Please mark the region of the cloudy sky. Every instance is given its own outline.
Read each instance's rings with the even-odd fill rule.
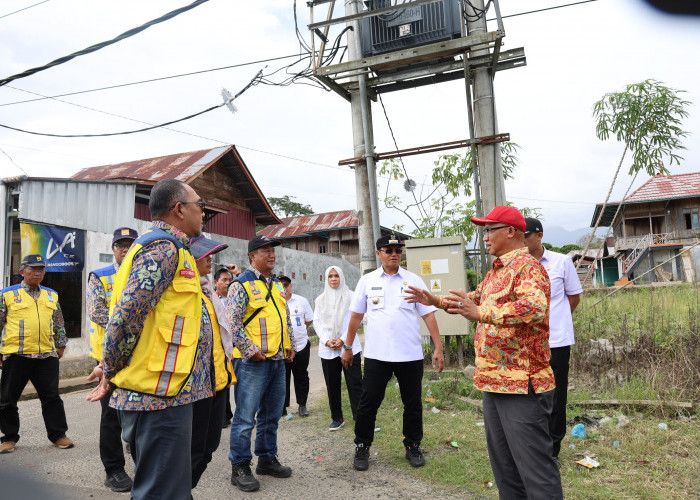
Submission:
[[[572,230],[589,225],[594,203],[603,201],[624,146],[612,140],[603,143],[596,138],[591,105],[605,94],[651,77],[686,92],[685,99],[700,103],[700,71],[694,61],[700,51],[700,18],[677,18],[657,13],[640,0],[600,0],[585,4],[505,18],[505,48],[525,47],[527,67],[497,73],[495,84],[499,129],[521,146],[519,169],[506,186],[507,198],[518,206],[540,207],[546,223]],[[0,87],[0,123],[32,131],[60,134],[92,134],[131,130],[183,117],[220,103],[222,86],[236,94],[261,68],[267,74],[295,60],[256,61],[299,54],[291,0],[212,1],[107,48]],[[256,85],[238,98],[236,115],[222,108],[163,130],[104,138],[49,138],[0,129],[0,178],[17,175],[65,177],[85,168],[235,143],[266,196],[292,195],[318,212],[356,208],[353,171],[336,165],[339,160],[353,156],[349,105],[339,96],[305,84],[287,86]],[[41,0],[3,0],[0,5],[0,77],[10,76],[112,37],[191,2],[155,0],[50,0],[12,15],[7,15]],[[384,101],[400,149],[467,138],[468,134],[464,83],[459,81],[385,94]],[[695,105],[684,127],[692,134],[686,141],[685,162],[672,173],[700,171],[700,113]],[[500,0],[503,16],[565,4],[570,1]],[[373,106],[376,151],[395,149],[381,107]],[[435,154],[405,159],[410,176],[419,183],[428,183]],[[53,96],[234,65],[239,67],[63,97],[22,102],[42,96]],[[298,4],[299,30],[308,41],[308,10],[304,1]],[[381,214],[382,225],[408,224],[399,214],[385,209]],[[632,180],[627,174],[620,178],[611,198],[620,199]],[[396,182],[389,191],[403,194]],[[382,193],[388,180],[380,179]],[[640,174],[636,186],[647,180]]]

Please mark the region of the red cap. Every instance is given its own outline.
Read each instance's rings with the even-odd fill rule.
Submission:
[[[524,217],[520,211],[517,208],[509,206],[496,206],[489,214],[482,218],[475,217],[471,218],[471,222],[477,225],[483,226],[488,223],[502,223],[516,228],[524,232],[526,229],[526,222]]]

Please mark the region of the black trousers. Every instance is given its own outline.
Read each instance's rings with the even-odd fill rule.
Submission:
[[[551,354],[550,365],[553,369],[556,386],[554,397],[553,409],[549,425],[550,434],[553,441],[553,456],[558,457],[561,447],[561,443],[566,434],[566,409],[568,390],[568,382],[570,351],[570,345],[565,347],[551,348]]]
[[[295,354],[294,361],[285,364],[286,374],[286,379],[285,410],[290,404],[290,393],[291,379],[293,374],[296,400],[300,406],[306,406],[308,397],[310,381],[309,378],[308,369],[310,354],[310,343],[307,342],[305,348]]]
[[[370,446],[373,440],[376,417],[377,412],[384,398],[386,387],[392,375],[396,375],[404,408],[403,417],[403,443],[407,447],[413,444],[419,445],[423,436],[422,413],[422,399],[421,395],[423,371],[423,360],[403,362],[388,362],[365,358],[364,369],[363,388],[355,426],[355,443]]]
[[[192,488],[196,487],[202,475],[206,469],[220,443],[223,421],[225,413],[225,404],[229,390],[220,390],[213,397],[193,402],[192,421],[191,459],[192,465]]]
[[[0,441],[5,442],[9,441],[18,442],[20,423],[17,403],[28,381],[32,381],[41,402],[42,412],[48,439],[53,442],[65,436],[68,429],[64,407],[58,391],[59,369],[59,359],[55,357],[40,359],[33,359],[13,354],[3,361],[0,383],[0,429],[3,435]]]
[[[225,411],[224,422],[228,422],[229,423],[232,421],[233,415],[230,398],[230,387],[225,389],[224,388],[225,396]]]
[[[552,441],[549,432],[549,420],[553,405],[554,391],[535,394],[530,383],[528,395],[483,392],[483,410],[488,450],[490,462],[499,491],[499,498],[504,500],[517,499],[562,499],[563,495],[559,471],[552,455]]]
[[[343,420],[341,396],[341,374],[344,374],[353,418],[356,419],[362,393],[362,370],[361,366],[362,362],[361,353],[354,355],[352,365],[347,369],[342,366],[341,358],[337,357],[332,359],[321,359],[322,368],[326,385],[332,420]]]
[[[102,462],[106,473],[109,474],[124,469],[125,465],[125,459],[121,435],[122,431],[117,409],[109,407],[110,396],[100,399],[101,409],[101,414],[99,440],[99,446],[100,458]]]

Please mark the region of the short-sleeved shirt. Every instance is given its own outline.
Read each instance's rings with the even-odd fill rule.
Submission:
[[[435,307],[417,303],[413,304],[406,301],[408,287],[425,288],[423,280],[416,275],[400,267],[396,274],[388,275],[382,267],[363,276],[358,283],[350,307],[351,312],[365,314],[367,319],[364,352],[366,358],[391,362],[415,361],[423,358],[422,342],[419,319],[416,313],[421,317],[437,310]]]
[[[308,342],[308,336],[306,322],[313,322],[313,311],[307,299],[296,294],[292,294],[291,298],[287,302],[288,309],[291,319],[291,323],[294,336],[296,342],[297,352],[305,348]]]
[[[583,290],[578,276],[572,261],[568,256],[545,249],[543,255],[539,260],[549,276],[551,287],[551,298],[549,320],[549,326],[550,334],[549,338],[550,348],[564,347],[575,344],[572,315],[568,296],[581,294]]]

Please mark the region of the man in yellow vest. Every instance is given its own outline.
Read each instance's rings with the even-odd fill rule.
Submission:
[[[90,346],[90,356],[99,362],[102,357],[104,334],[109,317],[109,302],[113,291],[114,279],[124,259],[134,240],[138,239],[138,232],[126,226],[115,230],[113,234],[112,249],[115,261],[113,264],[91,272],[89,276],[86,297],[87,308],[91,323]],[[100,424],[99,445],[100,458],[106,471],[105,486],[116,492],[131,491],[132,481],[125,471],[125,460],[121,435],[121,428],[118,417],[117,411],[109,406],[107,398],[102,398],[100,402],[102,407]]]
[[[32,381],[41,402],[43,416],[48,438],[56,447],[63,449],[71,448],[75,445],[66,435],[67,425],[64,407],[58,391],[59,371],[59,360],[63,355],[67,341],[63,318],[56,291],[40,285],[45,275],[45,260],[41,255],[34,254],[23,257],[19,270],[24,280],[19,284],[0,290],[0,329],[3,335],[0,347],[2,374],[0,381],[0,429],[3,435],[1,439],[0,454],[13,452],[18,441],[20,424],[17,403],[28,381]]]
[[[192,469],[190,455],[193,403],[214,396],[212,364],[212,329],[203,324],[203,302],[196,262],[189,250],[190,240],[202,232],[205,203],[190,186],[177,179],[164,179],[155,184],[150,193],[149,208],[154,225],[136,240],[127,254],[115,278],[101,364],[92,375],[104,377],[87,399],[95,402],[105,396],[113,389],[109,406],[118,410],[123,439],[129,444],[135,467],[131,498],[135,500],[158,498],[173,500],[189,500],[191,496]]]
[[[283,286],[279,279],[272,273],[276,260],[274,247],[280,244],[264,236],[255,236],[248,244],[248,255],[251,267],[235,279],[228,290],[227,312],[232,328],[234,351],[236,376],[238,380],[235,393],[236,407],[231,427],[229,460],[232,464],[232,483],[244,492],[256,491],[260,486],[251,469],[251,436],[253,427],[257,425],[255,447],[255,453],[258,457],[256,473],[282,478],[291,477],[291,468],[280,464],[277,458],[277,427],[283,411],[286,385],[285,361],[290,362],[294,359],[296,348]]]

